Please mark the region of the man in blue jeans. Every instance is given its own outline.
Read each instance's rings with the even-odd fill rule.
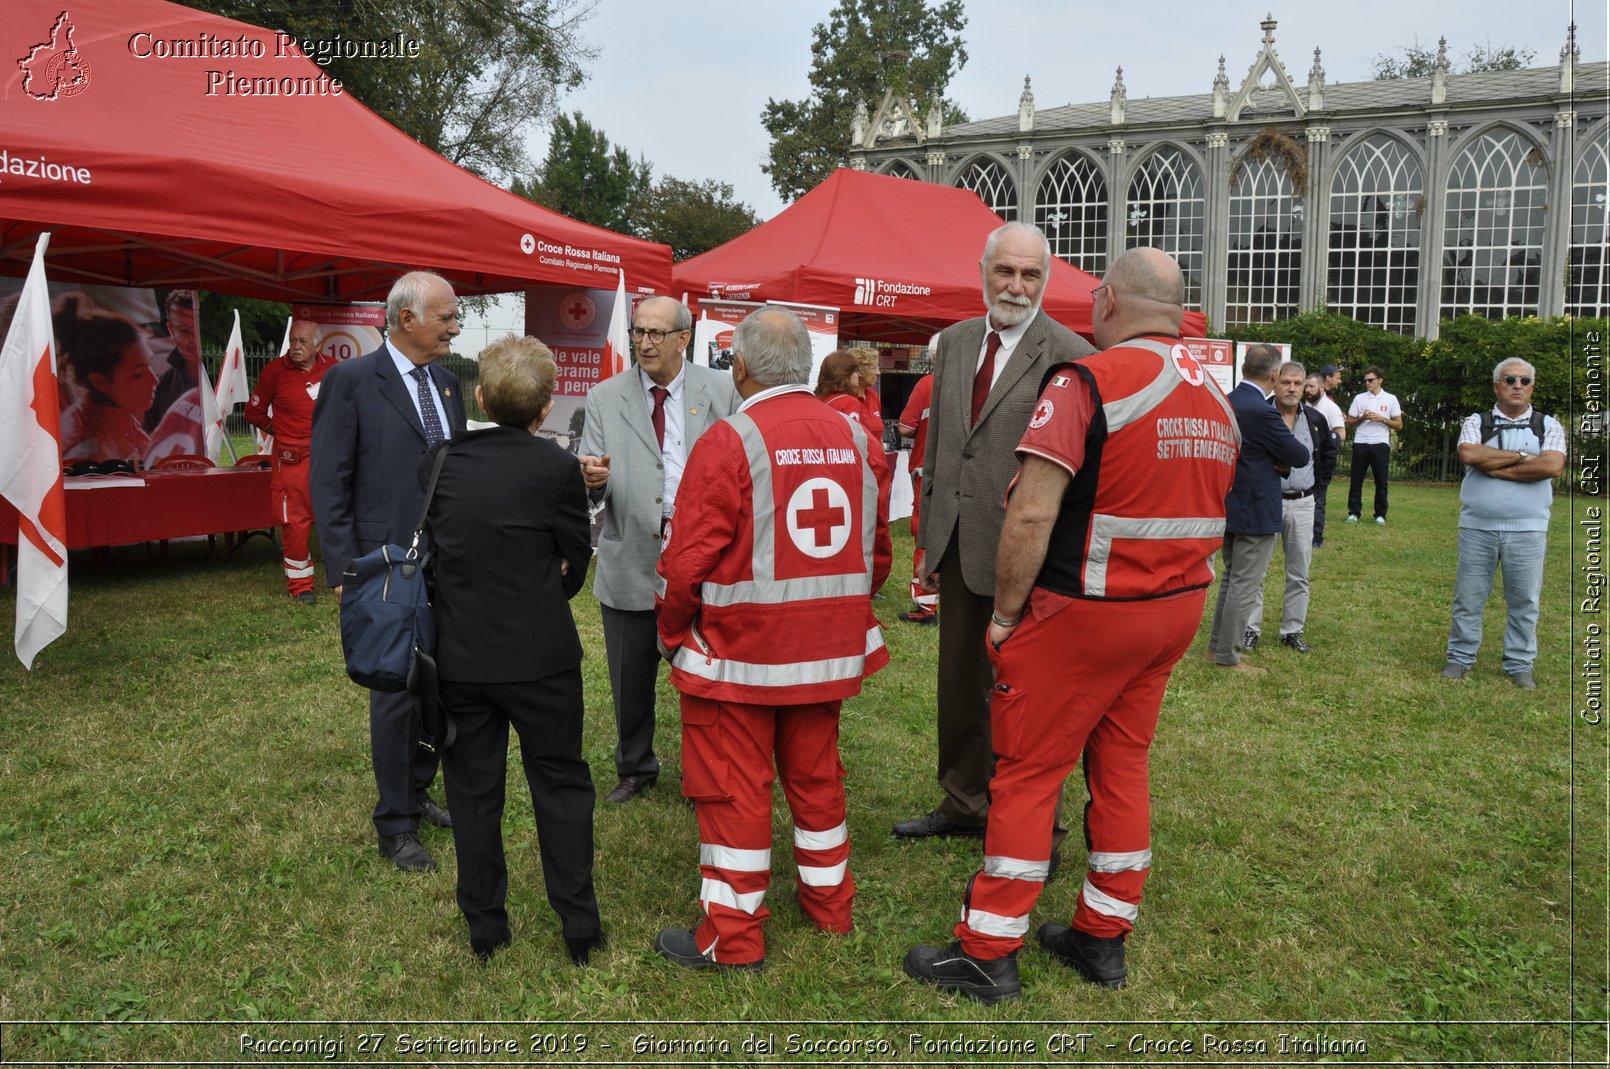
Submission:
[[[1536,632],[1552,492],[1551,480],[1563,472],[1567,454],[1563,427],[1554,418],[1534,414],[1531,404],[1536,370],[1523,359],[1507,359],[1494,369],[1496,404],[1490,414],[1474,413],[1462,425],[1458,449],[1467,471],[1461,490],[1457,572],[1444,679],[1462,681],[1474,663],[1481,643],[1483,609],[1501,564],[1507,613],[1502,668],[1518,688],[1534,689],[1533,664],[1537,652]]]

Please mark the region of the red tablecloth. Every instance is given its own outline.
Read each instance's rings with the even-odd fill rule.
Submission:
[[[204,470],[142,472],[140,485],[107,485],[107,477],[66,477],[67,539],[69,549],[117,545],[271,527],[279,524],[270,499],[271,471],[264,469],[221,468]],[[0,497],[0,544],[16,545],[18,533],[16,511]]]

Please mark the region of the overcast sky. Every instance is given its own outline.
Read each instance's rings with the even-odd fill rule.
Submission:
[[[1552,0],[1353,0],[1344,4],[1286,4],[1168,0],[1112,5],[1051,0],[1012,13],[1010,5],[965,0],[968,61],[947,92],[974,120],[1015,114],[1025,75],[1030,77],[1037,108],[1105,101],[1121,64],[1129,100],[1209,92],[1222,53],[1233,90],[1261,49],[1263,18],[1274,15],[1276,48],[1293,81],[1304,87],[1317,45],[1328,83],[1367,80],[1374,55],[1418,42],[1432,47],[1444,35],[1455,60],[1476,45],[1535,49],[1534,66],[1554,65],[1573,19],[1584,63],[1606,59],[1606,4],[1601,0],[1575,4]],[[746,7],[723,4],[672,4],[659,0],[600,0],[583,36],[600,50],[586,85],[565,97],[562,108],[580,112],[614,142],[648,158],[656,175],[726,181],[764,220],[785,207],[761,172],[769,141],[759,119],[767,99],[803,99],[809,92],[812,28],[831,12],[833,0],[769,0]],[[546,135],[530,146],[537,161],[546,154]]]

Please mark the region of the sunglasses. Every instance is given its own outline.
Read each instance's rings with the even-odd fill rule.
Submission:
[[[1504,383],[1512,386],[1518,384],[1522,386],[1528,386],[1532,384],[1533,380],[1530,376],[1518,375],[1505,375],[1503,378]]]

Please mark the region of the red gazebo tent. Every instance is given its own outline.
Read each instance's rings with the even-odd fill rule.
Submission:
[[[983,313],[979,260],[988,234],[1002,222],[972,191],[842,168],[773,219],[715,249],[677,265],[673,271],[674,288],[691,296],[757,301],[774,300],[839,307],[842,317],[840,335],[847,338],[921,344],[940,328]],[[1087,337],[1091,331],[1092,292],[1098,280],[1055,257],[1042,305],[1052,318]],[[1187,312],[1185,334],[1202,334],[1206,323],[1201,313]]]
[[[567,219],[466,172],[392,127],[332,84],[325,71],[273,32],[158,0],[7,0],[0,15],[5,62],[0,87],[0,274],[25,274],[39,231],[53,231],[46,266],[51,282],[193,288],[286,301],[348,301],[382,299],[401,270],[426,267],[445,275],[461,295],[521,290],[537,283],[613,289],[622,267],[632,292],[670,291],[670,249]]]

